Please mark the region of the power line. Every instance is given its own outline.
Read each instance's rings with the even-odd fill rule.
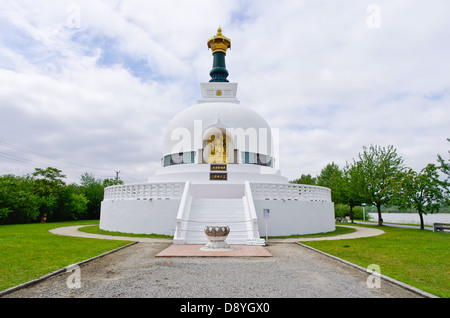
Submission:
[[[34,154],[45,158],[52,159],[52,160],[54,159],[48,156],[31,150],[25,149],[25,148],[10,144],[1,140],[0,139],[0,144],[1,144],[7,147],[18,150],[25,153]]]
[[[41,157],[47,160],[55,161],[59,165],[68,165],[81,167],[93,170],[101,171],[111,173],[112,171],[111,169],[107,169],[96,167],[89,166],[82,164],[77,163],[59,159],[31,150],[25,148],[20,146],[14,145],[5,141],[0,140],[0,145],[29,155],[33,155]],[[51,164],[47,164],[22,157],[13,154],[2,152],[0,152],[0,157],[22,163],[33,165],[39,165],[43,167],[52,165]],[[66,168],[73,171],[80,172],[80,169]]]
[[[39,165],[45,166],[45,164],[31,160],[6,153],[2,152],[0,152],[0,156],[4,158],[9,159],[14,161],[28,164]]]

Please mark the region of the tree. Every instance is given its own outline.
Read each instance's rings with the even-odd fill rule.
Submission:
[[[100,217],[100,213],[101,203],[103,199],[104,195],[104,187],[100,179],[96,179],[93,175],[86,172],[81,177],[81,191],[84,195],[88,201],[86,213],[86,217],[90,219],[97,219]]]
[[[84,218],[86,216],[88,200],[82,191],[81,187],[75,184],[71,184],[64,187],[59,194],[58,207],[54,212],[52,216],[52,221],[59,221],[76,220]]]
[[[438,153],[438,161],[440,165],[438,167],[442,173],[446,176],[446,180],[444,181],[449,182],[450,180],[450,159],[447,160],[447,163]],[[447,205],[450,204],[450,193],[448,189],[448,187],[445,194],[444,194],[446,198],[446,203]],[[448,139],[446,140],[450,142],[450,138],[446,138]],[[450,150],[448,152],[450,155]]]
[[[360,173],[363,178],[362,191],[360,194],[365,203],[372,204],[377,207],[378,217],[378,225],[382,226],[381,206],[387,204],[391,201],[393,194],[393,189],[390,182],[391,178],[397,175],[400,171],[404,170],[403,164],[403,160],[397,153],[395,148],[391,145],[386,148],[385,147],[375,146],[372,145],[368,148],[363,146],[363,152],[358,155],[358,161],[354,163],[359,169],[358,173]]]
[[[338,165],[333,162],[329,164],[322,169],[321,172],[317,177],[317,185],[320,186],[326,187],[331,189],[332,202],[337,203],[344,203],[345,199],[343,197],[343,189],[342,185],[343,181],[343,172]]]
[[[418,173],[411,169],[406,172],[399,172],[395,178],[390,178],[394,189],[395,201],[398,207],[403,210],[414,208],[418,212],[420,219],[420,229],[424,230],[423,214],[438,212],[441,204],[446,200],[445,193],[448,189],[448,182],[439,180],[439,170],[437,166],[433,164],[429,164]]]
[[[49,167],[45,169],[35,168],[35,172],[31,175],[35,178],[34,183],[34,191],[39,197],[39,209],[41,218],[47,215],[47,218],[51,218],[53,213],[57,208],[60,194],[66,183],[61,179],[65,179],[65,175],[61,174],[61,170],[55,168]]]
[[[353,224],[354,217],[353,212],[353,208],[362,204],[366,199],[364,196],[365,181],[364,176],[361,169],[361,164],[355,162],[352,164],[348,164],[344,167],[341,186],[341,195],[343,203],[347,204],[350,208],[350,218]]]
[[[33,222],[39,217],[39,197],[34,192],[33,180],[30,176],[20,177],[12,175],[0,176],[0,224],[16,224]]]
[[[104,188],[111,186],[124,184],[125,183],[121,180],[116,178],[117,179],[104,179],[103,182],[103,187],[106,187]]]
[[[437,157],[438,157],[438,161],[440,164],[439,169],[447,176],[447,180],[450,179],[450,159],[448,159],[446,163],[444,159],[443,159],[441,155],[438,154]],[[446,140],[450,142],[450,138],[446,138],[448,139]],[[450,150],[448,152],[450,155]]]
[[[312,177],[309,173],[308,175],[302,174],[300,178],[295,180],[291,181],[291,183],[300,184],[312,185],[316,185],[316,178]]]

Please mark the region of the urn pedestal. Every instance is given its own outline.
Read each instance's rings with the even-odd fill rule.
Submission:
[[[231,229],[227,226],[207,226],[203,229],[209,241],[205,246],[201,248],[201,250],[210,251],[232,250],[226,241],[225,241]]]

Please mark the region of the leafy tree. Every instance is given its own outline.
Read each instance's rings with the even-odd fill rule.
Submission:
[[[438,161],[440,164],[439,168],[447,177],[448,180],[450,177],[450,159],[448,159],[446,163],[444,159],[443,159],[441,155],[438,154]],[[448,139],[446,140],[450,142],[450,138],[446,138]],[[448,152],[450,155],[450,150]]]
[[[378,225],[382,226],[381,206],[387,204],[391,201],[393,194],[393,187],[391,186],[390,179],[396,176],[398,172],[404,170],[403,164],[403,160],[397,153],[395,148],[391,145],[386,148],[385,147],[375,146],[372,145],[368,148],[363,146],[363,152],[358,155],[358,161],[354,163],[358,166],[358,172],[363,178],[362,191],[360,195],[364,202],[369,204],[373,204],[377,207],[378,217]]]
[[[125,183],[122,180],[118,179],[104,179],[103,182],[103,187],[107,187],[117,185],[121,185]]]
[[[58,209],[54,213],[52,217],[52,221],[61,221],[82,219],[86,216],[88,200],[82,191],[81,187],[72,183],[71,185],[65,186],[60,193],[59,198],[58,205]]]
[[[104,195],[104,187],[100,179],[96,179],[93,175],[86,172],[81,177],[81,191],[84,195],[87,200],[88,200],[86,212],[86,218],[91,219],[97,219],[100,217],[100,213],[101,203],[103,199]]]
[[[450,159],[447,160],[447,162],[443,159],[441,155],[438,154],[438,161],[440,165],[438,167],[442,173],[446,176],[446,182],[450,181]],[[445,194],[446,200],[446,204],[449,205],[450,205],[450,193],[447,187]],[[446,140],[450,142],[450,138],[446,138],[448,139]],[[448,152],[450,155],[450,150]]]
[[[35,172],[32,175],[40,180],[42,180],[47,184],[52,186],[64,186],[65,182],[63,180],[66,176],[61,173],[62,171],[56,168],[49,167],[45,168],[47,169],[35,168]]]
[[[300,178],[295,180],[291,181],[291,183],[300,184],[312,185],[316,185],[316,178],[311,176],[309,173],[308,175],[302,174]]]
[[[27,223],[35,221],[39,215],[39,197],[34,192],[33,180],[30,176],[21,177],[10,175],[0,176],[0,224],[12,224]]]
[[[411,209],[411,208],[417,210],[420,218],[420,229],[424,229],[423,214],[438,212],[441,205],[445,200],[445,192],[448,191],[448,182],[439,180],[439,171],[437,166],[433,164],[429,164],[418,173],[410,168],[407,172],[399,172],[396,178],[391,178],[391,182],[393,186],[397,206],[402,210]]]
[[[61,174],[61,170],[55,168],[49,167],[45,169],[36,168],[34,173],[31,175],[35,178],[34,183],[34,191],[39,197],[39,203],[40,217],[43,218],[46,214],[47,219],[51,219],[53,214],[57,208],[60,194],[63,188],[67,184],[61,179],[65,179],[65,175]]]
[[[333,162],[329,164],[322,169],[320,174],[317,177],[317,185],[329,188],[331,189],[332,202],[336,203],[344,203],[342,182],[343,184],[343,172],[338,165]]]
[[[348,205],[350,210],[350,218],[353,224],[354,219],[354,215],[353,211],[354,207],[361,205],[366,199],[364,195],[363,189],[365,188],[365,182],[364,175],[361,168],[361,164],[357,162],[352,163],[354,164],[348,164],[344,167],[342,179],[341,188],[342,202]]]

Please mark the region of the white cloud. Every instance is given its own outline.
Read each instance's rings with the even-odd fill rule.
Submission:
[[[436,154],[446,154],[450,135],[448,106],[450,91],[448,82],[450,21],[446,17],[450,5],[444,0],[426,1],[378,1],[381,20],[379,29],[369,29],[366,23],[370,1],[224,1],[209,1],[59,1],[5,1],[1,14],[0,61],[0,140],[55,158],[56,162],[0,145],[0,174],[31,172],[36,162],[55,163],[74,180],[89,168],[100,177],[114,177],[119,169],[125,182],[144,182],[160,164],[163,131],[174,115],[197,101],[200,95],[198,83],[208,81],[212,58],[205,41],[213,35],[219,25],[232,41],[232,48],[227,57],[229,79],[239,83],[238,96],[243,107],[251,107],[264,116],[272,127],[280,129],[281,172],[291,180],[305,173],[315,175],[328,163],[333,161],[341,165],[357,156],[365,144],[394,145],[408,164],[417,170],[436,159]],[[69,23],[77,12],[69,9],[72,4],[79,7],[79,29]],[[7,160],[2,153],[16,156]]]

